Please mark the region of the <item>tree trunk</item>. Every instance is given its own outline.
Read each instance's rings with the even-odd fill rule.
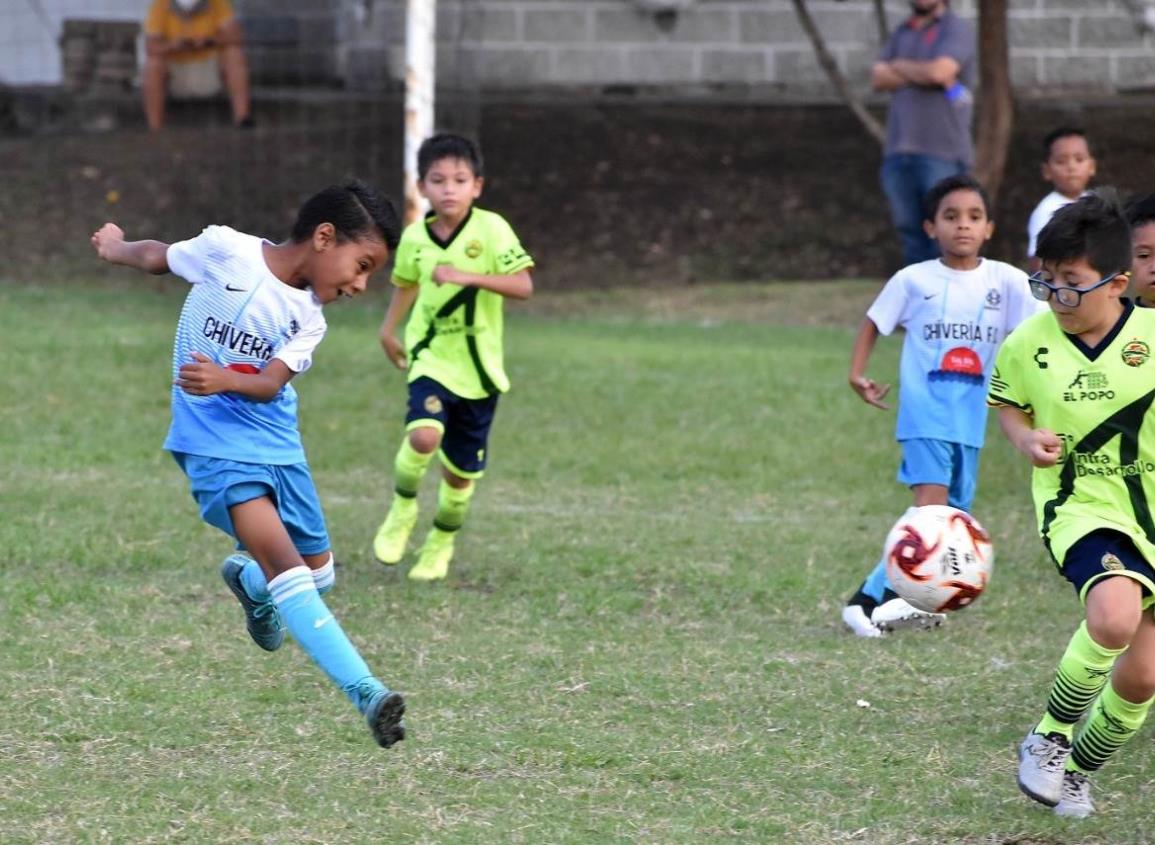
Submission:
[[[803,0],[792,0],[799,20],[810,40],[819,63],[842,99],[852,111],[866,130],[881,146],[884,142],[885,134],[882,126],[869,112],[851,89],[845,77],[840,70],[834,58],[830,53],[820,32]]]
[[[996,202],[1005,171],[1008,149],[1014,121],[1014,104],[1009,69],[1007,26],[1007,0],[979,0],[978,7],[979,17],[978,54],[980,78],[980,89],[977,106],[976,159],[974,175],[986,187],[992,202]]]

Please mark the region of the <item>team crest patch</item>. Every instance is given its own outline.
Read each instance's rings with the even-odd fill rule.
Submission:
[[[1101,559],[1101,565],[1104,570],[1111,571],[1121,571],[1125,568],[1123,563],[1117,556],[1109,552],[1103,555]]]
[[[991,287],[986,295],[985,299],[987,308],[998,309],[1001,302],[1001,295],[997,289]]]
[[[465,248],[465,254],[471,259],[476,259],[483,253],[483,246],[481,242],[477,240],[473,240],[468,243]]]
[[[423,405],[425,411],[432,414],[438,414],[442,412],[443,408],[443,402],[436,396],[426,396]]]
[[[1132,340],[1123,347],[1121,354],[1122,361],[1127,365],[1133,367],[1137,367],[1146,363],[1150,356],[1150,350],[1148,344],[1139,340]]]

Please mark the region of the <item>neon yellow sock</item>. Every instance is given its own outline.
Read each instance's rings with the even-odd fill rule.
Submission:
[[[459,489],[452,486],[442,478],[438,490],[438,506],[434,521],[434,526],[442,531],[451,532],[460,529],[464,522],[468,511],[469,503],[476,485],[471,482],[468,486]]]
[[[1067,763],[1067,771],[1080,771],[1087,774],[1097,770],[1142,727],[1154,699],[1136,703],[1125,700],[1108,683],[1096,700],[1090,716],[1079,732],[1073,744],[1071,756]]]
[[[1039,734],[1060,733],[1070,741],[1074,732],[1074,727],[1086,712],[1105,685],[1115,661],[1126,649],[1108,649],[1095,642],[1089,633],[1084,620],[1074,634],[1060,662],[1048,699],[1046,713],[1035,729]]]
[[[411,499],[416,497],[422,479],[427,469],[433,453],[421,453],[414,450],[407,435],[403,440],[395,458],[394,469],[394,480],[395,492],[400,496]]]

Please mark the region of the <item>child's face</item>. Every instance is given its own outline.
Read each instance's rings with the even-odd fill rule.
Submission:
[[[1049,156],[1042,166],[1042,175],[1045,180],[1053,183],[1056,191],[1069,198],[1077,198],[1083,194],[1096,172],[1096,162],[1091,154],[1085,138],[1077,135],[1058,138],[1052,145]]]
[[[367,237],[357,240],[338,242],[332,224],[324,223],[317,227],[313,237],[312,250],[305,274],[312,292],[319,302],[327,304],[343,296],[354,297],[365,291],[371,274],[385,265],[388,259],[388,248],[379,238]]]
[[[960,258],[971,258],[977,256],[983,245],[993,235],[993,223],[989,219],[981,196],[975,190],[961,189],[949,192],[940,202],[933,221],[924,221],[924,227],[928,236],[935,240],[944,254]]]
[[[1155,222],[1150,222],[1139,226],[1132,231],[1132,282],[1134,294],[1141,299],[1145,305],[1155,304]]]
[[[423,196],[427,198],[437,216],[455,219],[463,218],[474,202],[481,195],[484,179],[475,175],[469,161],[456,158],[443,158],[432,163],[424,178],[419,182],[419,188]]]
[[[1098,330],[1114,323],[1119,313],[1118,299],[1126,291],[1127,279],[1122,270],[1106,271],[1115,274],[1108,277],[1089,264],[1084,256],[1074,260],[1055,262],[1044,261],[1040,276],[1056,288],[1068,288],[1085,291],[1074,306],[1063,304],[1055,292],[1051,292],[1048,303],[1063,330],[1069,334],[1079,335]],[[1106,283],[1098,284],[1106,278]]]

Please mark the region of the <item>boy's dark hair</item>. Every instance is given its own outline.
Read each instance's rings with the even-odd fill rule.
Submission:
[[[1038,234],[1036,256],[1043,262],[1056,263],[1084,258],[1100,274],[1128,272],[1132,263],[1131,228],[1114,188],[1102,187],[1059,209]]]
[[[1070,137],[1082,137],[1086,143],[1090,152],[1090,143],[1084,130],[1080,127],[1068,126],[1061,126],[1054,129],[1045,136],[1042,145],[1043,161],[1046,162],[1050,157],[1053,145],[1060,139]]]
[[[985,188],[975,179],[969,175],[961,174],[947,177],[941,180],[931,187],[924,198],[923,211],[924,221],[934,221],[943,199],[950,193],[960,190],[968,190],[977,193],[981,198],[986,215],[990,220],[991,216],[990,200]]]
[[[317,226],[326,222],[333,224],[339,242],[358,240],[368,237],[379,237],[391,251],[396,248],[400,238],[400,221],[393,204],[377,190],[357,179],[342,184],[329,186],[310,197],[300,208],[290,238],[297,244],[311,238]]]
[[[424,180],[433,163],[445,159],[459,159],[467,162],[476,177],[484,177],[484,163],[479,147],[475,142],[463,136],[450,133],[440,133],[429,137],[420,145],[417,155],[418,180]]]
[[[1133,197],[1128,203],[1125,210],[1127,215],[1128,222],[1132,230],[1155,222],[1155,194],[1146,194]]]

